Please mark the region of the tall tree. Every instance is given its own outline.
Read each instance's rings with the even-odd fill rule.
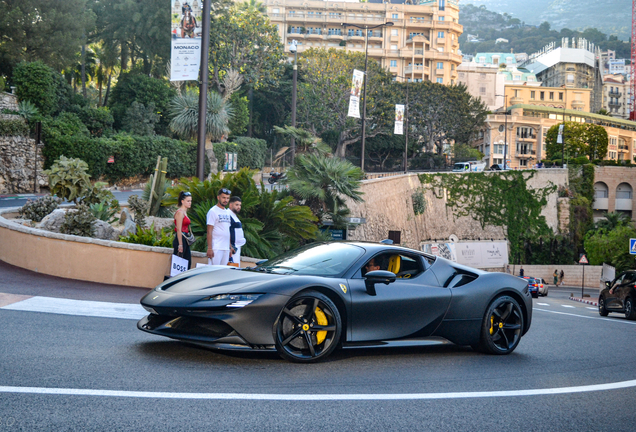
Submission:
[[[347,116],[353,69],[364,70],[364,54],[359,52],[349,52],[332,48],[328,50],[311,48],[299,56],[298,62],[303,81],[298,88],[297,120],[300,126],[320,136],[329,133],[337,134],[337,142],[335,153],[337,157],[345,157],[348,146],[360,140],[360,121]],[[367,126],[366,137],[372,137],[387,132],[383,128],[371,127],[376,121],[376,101],[382,100],[376,97],[382,86],[388,86],[392,76],[374,60],[369,60],[367,70],[368,79],[367,86]]]
[[[40,0],[6,0],[0,2],[0,74],[11,74],[13,67],[22,61],[41,61],[59,71],[72,63],[84,39],[82,35],[93,29],[95,22],[95,16],[88,6],[92,0],[66,0],[62,1]]]
[[[602,158],[606,155],[608,147],[608,136],[606,130],[601,126],[592,124],[571,122],[565,122],[563,137],[565,144],[557,142],[558,138],[558,131],[561,124],[557,124],[551,127],[546,134],[546,152],[549,159],[559,156],[560,157],[565,146],[565,156],[570,157],[587,156],[591,159],[598,159]]]

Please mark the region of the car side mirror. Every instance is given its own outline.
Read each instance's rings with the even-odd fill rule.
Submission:
[[[367,293],[372,296],[376,296],[375,283],[383,283],[387,285],[396,281],[396,275],[390,271],[384,270],[375,270],[367,273],[364,278]]]
[[[610,288],[611,284],[611,282],[609,281],[605,281],[605,286],[608,288]]]

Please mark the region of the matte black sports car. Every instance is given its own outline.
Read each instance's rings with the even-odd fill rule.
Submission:
[[[298,362],[310,362],[325,358],[337,347],[369,346],[422,343],[446,340],[491,354],[509,354],[516,348],[521,338],[529,329],[532,316],[532,301],[525,280],[503,273],[489,273],[460,265],[447,260],[398,246],[358,242],[328,242],[310,244],[263,263],[254,268],[238,269],[230,267],[210,266],[188,271],[161,284],[143,298],[140,304],[151,313],[138,322],[138,328],[147,332],[210,347],[225,349],[277,350],[283,358]]]

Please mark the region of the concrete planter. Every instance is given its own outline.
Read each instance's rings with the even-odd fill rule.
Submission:
[[[55,233],[22,225],[9,219],[17,214],[19,207],[0,210],[0,260],[12,265],[44,274],[72,279],[127,286],[153,288],[164,280],[164,276],[169,274],[172,248],[155,247]],[[198,263],[208,263],[205,254],[200,252],[192,252],[193,267]],[[252,266],[257,260],[252,258],[242,257],[241,266]]]

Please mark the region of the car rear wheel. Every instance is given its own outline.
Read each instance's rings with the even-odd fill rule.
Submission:
[[[306,291],[292,298],[283,309],[273,327],[275,346],[280,356],[289,361],[310,363],[321,360],[328,356],[338,345],[342,332],[341,318],[338,309],[328,297],[318,292],[312,291]]]
[[[523,328],[523,314],[517,301],[511,297],[507,296],[501,296],[492,301],[484,316],[481,328],[481,335],[479,344],[472,347],[480,351],[485,353],[502,355],[511,353],[517,346],[520,340]]]
[[[600,316],[604,316],[602,317],[608,316],[608,312],[609,313],[605,306],[605,302],[603,297],[599,297],[598,304],[599,312]]]
[[[634,308],[634,304],[633,299],[628,297],[625,302],[625,317],[630,320],[636,320],[636,309]]]

